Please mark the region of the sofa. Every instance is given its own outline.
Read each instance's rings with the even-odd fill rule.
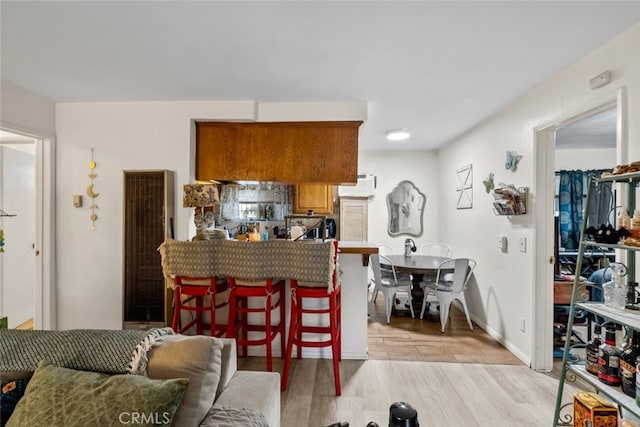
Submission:
[[[127,369],[136,364],[137,372],[107,373],[106,365],[122,355],[110,342],[129,333],[125,331],[93,331],[86,340],[89,331],[83,331],[82,339],[73,338],[72,342],[82,341],[81,345],[62,345],[56,340],[67,331],[39,333],[45,338],[24,345],[21,338],[29,336],[4,331],[0,332],[0,378],[2,382],[2,424],[8,427],[28,425],[68,426],[102,425],[172,425],[177,427],[280,426],[280,377],[278,373],[237,370],[237,354],[235,340],[205,336],[174,335],[170,330],[150,341],[146,336],[138,347]],[[38,363],[33,372],[24,372],[25,358],[31,365]],[[17,392],[24,394],[16,399],[10,392]],[[7,407],[13,400],[14,406],[9,414]],[[55,341],[42,346],[40,341],[51,341]]]

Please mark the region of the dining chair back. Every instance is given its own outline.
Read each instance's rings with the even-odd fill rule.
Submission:
[[[422,320],[430,296],[435,297],[439,303],[441,330],[444,333],[449,316],[451,303],[455,300],[458,300],[462,306],[470,329],[473,330],[473,327],[468,310],[465,298],[465,290],[476,266],[476,261],[468,258],[453,258],[441,262],[438,268],[435,281],[422,281],[420,285],[424,293],[420,316]]]
[[[441,243],[427,243],[420,246],[419,253],[421,255],[427,255],[438,256],[447,258],[451,258],[452,252],[451,248],[449,245]]]
[[[386,256],[393,255],[397,254],[398,252],[392,247],[388,245],[382,244],[378,244],[377,246],[379,250],[379,253]]]
[[[411,275],[397,272],[393,263],[388,257],[380,254],[372,254],[370,257],[370,265],[373,272],[373,293],[369,301],[369,313],[373,314],[373,305],[377,295],[380,291],[384,297],[386,322],[390,324],[390,316],[397,291],[403,291],[407,293],[409,306],[412,318],[414,317],[414,313],[411,296],[412,284]]]

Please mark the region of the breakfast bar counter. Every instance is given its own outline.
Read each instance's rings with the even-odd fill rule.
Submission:
[[[175,276],[204,277],[237,277],[249,280],[260,280],[268,277],[293,278],[302,281],[326,283],[332,275],[331,262],[333,258],[327,251],[332,245],[285,241],[243,242],[219,240],[188,242],[182,242],[169,239],[160,248],[165,276],[169,278]],[[377,245],[369,242],[338,241],[338,256],[339,280],[341,284],[341,308],[342,358],[364,360],[368,358],[367,340],[368,274],[369,255],[378,253]],[[302,348],[302,356],[308,358],[330,358],[327,348]],[[262,355],[260,347],[248,350],[250,355]],[[289,309],[286,313],[286,326],[289,322]],[[287,285],[286,298],[288,302],[290,293]],[[279,346],[274,342],[274,354]]]
[[[367,335],[367,324],[368,290],[367,292],[369,255],[378,253],[378,248],[374,242],[354,241],[339,241],[339,268],[341,273],[342,295],[342,359],[368,360]]]

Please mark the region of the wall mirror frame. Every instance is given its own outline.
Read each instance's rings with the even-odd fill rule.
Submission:
[[[392,236],[405,235],[420,237],[423,233],[423,216],[426,197],[411,181],[406,180],[400,182],[386,197],[388,212],[388,234]]]

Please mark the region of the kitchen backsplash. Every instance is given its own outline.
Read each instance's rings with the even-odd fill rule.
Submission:
[[[222,184],[220,199],[220,218],[215,222],[220,224],[231,221],[245,221],[249,219],[275,221],[284,221],[284,217],[292,212],[292,186],[290,185],[267,182],[254,182],[256,183]]]

